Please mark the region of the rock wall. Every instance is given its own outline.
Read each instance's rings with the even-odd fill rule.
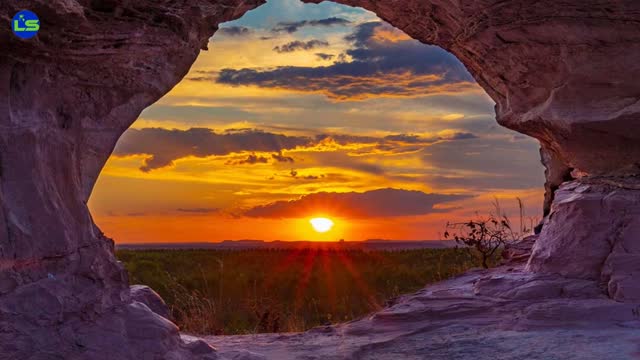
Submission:
[[[156,101],[181,80],[220,22],[231,20],[264,1],[256,0],[5,0],[0,3],[0,240],[0,353],[10,358],[27,358],[34,346],[62,358],[145,358],[171,353],[174,358],[187,357],[196,352],[207,353],[200,344],[187,344],[180,340],[176,328],[131,298],[125,273],[113,256],[113,245],[92,222],[86,203],[98,175],[118,139],[144,108]],[[527,268],[531,271],[560,273],[583,278],[602,277],[612,297],[621,300],[637,298],[635,261],[639,231],[636,223],[639,195],[640,133],[640,3],[634,0],[603,1],[591,0],[552,1],[340,0],[344,4],[366,8],[418,40],[443,47],[458,56],[495,102],[498,123],[539,139],[547,172],[547,208],[550,212]],[[17,11],[26,8],[38,13],[43,28],[35,39],[21,40],[11,34],[9,22]],[[561,188],[555,201],[553,193],[566,180],[578,181]],[[597,176],[598,184],[588,183]]]
[[[628,302],[640,302],[640,184],[637,178],[588,177],[577,181],[563,183],[556,192],[554,203],[527,265],[528,271],[554,273],[573,278],[589,279],[600,281],[611,298],[617,301]]]
[[[188,353],[175,325],[151,312],[147,307],[131,300],[126,272],[113,256],[113,243],[94,224],[86,204],[99,173],[121,134],[135,121],[142,110],[157,100],[182,79],[219,24],[239,17],[248,10],[262,4],[263,0],[169,1],[147,0],[126,1],[106,0],[2,0],[0,6],[0,175],[0,359],[28,359],[36,348],[53,358],[130,359],[149,359],[174,351],[181,356]],[[38,37],[23,41],[11,33],[10,21],[14,14],[25,8],[36,12],[42,22]]]

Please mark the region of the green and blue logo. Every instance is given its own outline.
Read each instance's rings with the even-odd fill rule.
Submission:
[[[40,28],[40,21],[36,14],[28,10],[22,10],[16,14],[13,18],[12,25],[13,32],[19,37],[25,39],[29,39],[35,36],[38,32]]]

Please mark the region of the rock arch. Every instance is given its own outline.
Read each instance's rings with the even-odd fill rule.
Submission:
[[[264,2],[260,0],[192,0],[170,1],[142,0],[4,0],[0,5],[0,182],[0,352],[14,358],[23,358],[37,345],[45,353],[66,358],[137,358],[143,354],[170,354],[176,358],[207,353],[206,344],[181,342],[176,327],[131,299],[126,273],[113,257],[113,243],[94,225],[86,203],[98,174],[118,139],[144,108],[157,100],[180,81],[221,22],[232,20]],[[456,55],[495,101],[498,123],[539,139],[546,175],[545,223],[526,270],[602,281],[610,298],[627,301],[640,301],[640,241],[640,82],[640,3],[633,0],[612,1],[596,0],[555,1],[339,0],[343,4],[366,8],[416,39],[440,46]],[[22,41],[11,34],[9,23],[13,14],[25,7],[39,14],[43,26],[37,38]]]

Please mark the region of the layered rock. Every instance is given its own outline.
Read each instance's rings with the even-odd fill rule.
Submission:
[[[471,271],[463,275],[428,287],[414,294],[401,297],[395,304],[365,318],[335,326],[320,327],[301,334],[264,334],[244,336],[206,337],[207,341],[218,348],[221,356],[234,359],[265,360],[328,359],[332,360],[355,359],[379,360],[396,359],[454,359],[458,360],[531,359],[565,359],[570,360],[637,359],[640,331],[640,314],[638,304],[612,302],[601,292],[596,281],[572,279],[555,275],[546,275],[524,272],[521,267],[502,267],[485,271]]]
[[[150,311],[148,307],[131,300],[126,272],[114,257],[112,240],[105,237],[93,222],[86,204],[98,175],[119,137],[136,119],[143,109],[157,100],[182,79],[220,22],[234,19],[264,1],[258,0],[175,1],[51,0],[18,1],[0,1],[0,181],[0,354],[3,359],[28,359],[34,354],[50,354],[50,358],[133,359],[156,359],[168,354],[180,359],[191,355],[190,345],[181,341],[176,326]],[[42,24],[38,36],[30,40],[22,40],[11,33],[10,18],[25,7],[38,14]],[[196,351],[207,356],[198,344]]]
[[[103,236],[90,217],[86,203],[98,175],[117,140],[143,109],[158,99],[180,81],[221,22],[237,18],[263,0],[182,0],[178,1],[54,0],[5,0],[0,3],[0,245],[0,353],[7,358],[29,358],[35,346],[53,358],[135,358],[212,356],[211,349],[198,342],[184,342],[172,324],[131,298],[126,273],[113,256],[113,242]],[[543,161],[547,169],[547,208],[550,212],[527,268],[531,272],[560,274],[590,281],[604,281],[609,295],[618,300],[637,301],[638,180],[640,152],[640,82],[640,3],[634,0],[610,1],[587,0],[555,1],[339,0],[345,4],[367,8],[417,40],[440,46],[456,54],[496,103],[498,123],[541,140]],[[26,7],[37,13],[43,25],[36,39],[21,40],[11,34],[9,22],[14,13]],[[575,180],[556,191],[562,181]]]
[[[150,310],[159,315],[165,318],[169,319],[171,316],[169,307],[167,305],[157,292],[147,286],[143,285],[132,285],[130,289],[131,300],[142,303],[147,306]]]
[[[640,302],[640,184],[635,177],[623,178],[592,177],[565,183],[557,190],[554,203],[527,265],[527,269],[534,272],[552,272],[568,277],[597,280],[601,281],[611,297],[618,301]]]

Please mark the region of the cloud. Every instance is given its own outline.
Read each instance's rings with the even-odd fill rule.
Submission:
[[[326,176],[325,174],[315,175],[310,174],[308,175],[304,175],[300,174],[297,170],[292,169],[289,173],[290,176],[299,180],[318,180],[322,178],[325,178]]]
[[[279,201],[264,205],[254,207],[245,211],[243,215],[250,217],[271,218],[295,218],[311,216],[318,214],[324,214],[332,216],[359,218],[405,216],[425,215],[426,214],[444,212],[445,210],[436,208],[437,204],[465,199],[469,196],[458,195],[430,194],[419,191],[387,188],[359,193],[355,192],[339,193],[321,192],[302,196],[298,199],[289,201]]]
[[[401,31],[385,23],[375,21],[369,22],[358,25],[353,33],[345,37],[346,40],[353,42],[357,48],[366,48],[372,43],[396,42],[405,41],[412,41],[411,38]]]
[[[316,57],[320,60],[332,60],[335,56],[336,55],[324,53],[315,53]]]
[[[264,163],[265,164],[269,162],[268,158],[262,156],[258,156],[254,154],[250,154],[246,159],[237,161],[229,161],[225,164],[230,165],[240,165],[247,164],[251,165],[260,163]]]
[[[229,27],[221,27],[221,28],[217,30],[216,35],[219,34],[224,36],[233,37],[240,37],[250,35],[252,31],[249,28],[241,26],[231,26]]]
[[[280,162],[285,162],[294,163],[294,159],[292,157],[284,156],[283,157],[282,153],[278,153],[276,154],[272,154],[272,157],[275,161]]]
[[[396,154],[416,151],[433,145],[440,142],[474,139],[478,137],[475,134],[453,130],[445,130],[438,133],[426,135],[408,134],[395,134],[382,137],[364,136],[341,134],[333,134],[329,135],[325,134],[316,135],[315,139],[319,145],[323,145],[328,148],[334,146],[348,147],[355,144],[370,144],[373,146],[355,148],[351,150],[351,154],[363,154],[378,153],[382,152],[390,154]]]
[[[290,136],[265,132],[254,129],[239,129],[222,133],[217,133],[210,129],[204,128],[193,128],[186,130],[155,128],[146,128],[142,129],[130,129],[123,135],[114,151],[114,155],[123,156],[137,154],[145,154],[150,155],[139,169],[145,172],[172,165],[174,160],[190,156],[203,157],[215,155],[225,155],[245,151],[278,152],[284,150],[309,145],[312,140],[308,137]]]
[[[221,134],[207,128],[193,128],[186,130],[156,128],[128,129],[118,143],[114,152],[116,156],[147,154],[139,170],[146,172],[172,165],[175,160],[192,156],[197,157],[220,156],[237,153],[244,158],[228,160],[226,165],[248,165],[274,163],[295,163],[294,157],[283,155],[283,150],[307,151],[321,154],[323,165],[345,168],[375,175],[383,175],[384,169],[379,165],[357,160],[358,156],[373,154],[400,154],[418,151],[439,142],[466,140],[476,138],[474,134],[450,130],[431,135],[397,134],[380,137],[343,134],[318,134],[314,136],[293,136],[246,128],[228,129]],[[248,155],[241,153],[252,152]],[[268,154],[255,154],[260,152]]]
[[[478,138],[475,134],[467,132],[453,132],[449,133],[445,132],[445,133],[441,135],[441,138],[445,140],[465,140]]]
[[[302,50],[311,50],[315,48],[321,47],[325,47],[329,46],[329,42],[320,40],[315,39],[304,42],[298,40],[290,42],[286,44],[280,45],[273,48],[273,51],[280,53],[288,53],[297,51]]]
[[[353,42],[353,48],[349,49],[331,65],[315,67],[293,66],[282,66],[271,69],[251,68],[235,69],[227,68],[215,73],[211,71],[207,76],[197,77],[190,80],[213,80],[219,83],[235,86],[256,86],[266,88],[274,88],[305,92],[322,93],[334,100],[360,100],[372,97],[389,96],[416,97],[430,94],[457,93],[471,90],[479,92],[479,87],[463,65],[451,54],[435,46],[425,45],[410,39],[388,25],[378,22],[372,22],[359,25],[354,33],[348,36],[347,40]]]
[[[244,165],[267,164],[270,162],[270,159],[273,160],[273,163],[294,163],[294,159],[291,157],[282,155],[282,153],[274,153],[269,157],[252,154],[248,155],[245,159],[239,160],[230,160],[225,163],[227,165]]]
[[[279,22],[273,29],[272,27],[272,32],[283,32],[292,33],[297,32],[300,28],[309,26],[310,27],[325,27],[345,25],[352,23],[346,19],[334,17],[329,18],[314,20],[305,20],[294,22]]]
[[[402,142],[413,144],[420,143],[424,142],[424,139],[417,135],[405,134],[400,134],[396,135],[389,135],[384,138],[387,140]]]

